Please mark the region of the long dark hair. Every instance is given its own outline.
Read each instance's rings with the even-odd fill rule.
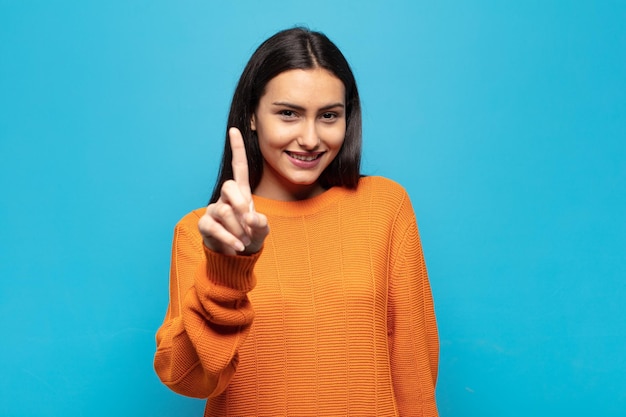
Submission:
[[[361,143],[361,112],[360,101],[355,79],[349,64],[337,46],[323,34],[299,27],[278,32],[261,44],[251,57],[241,75],[233,97],[229,113],[225,143],[220,169],[210,202],[214,203],[219,199],[221,187],[225,181],[233,178],[231,162],[232,156],[228,135],[228,127],[236,127],[241,131],[245,144],[248,161],[250,186],[253,191],[260,182],[263,170],[263,159],[255,132],[251,128],[251,119],[265,90],[265,86],[274,77],[287,70],[323,68],[341,80],[345,88],[346,118],[346,132],[344,142],[336,157],[320,176],[319,181],[322,186],[327,189],[333,186],[356,188],[360,175]]]

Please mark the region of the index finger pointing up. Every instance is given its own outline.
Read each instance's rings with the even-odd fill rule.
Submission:
[[[249,181],[248,163],[243,138],[239,129],[232,127],[229,130],[229,136],[232,153],[232,168],[234,179],[241,190],[243,195],[251,200],[251,191]]]

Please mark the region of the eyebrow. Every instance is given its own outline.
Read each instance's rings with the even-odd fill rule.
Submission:
[[[279,106],[283,106],[295,109],[295,110],[302,111],[307,110],[303,107],[292,103],[286,102],[273,102],[272,105]],[[335,103],[334,103],[326,105],[320,108],[320,110],[326,110],[339,107],[344,108],[345,106],[343,103],[339,102]]]

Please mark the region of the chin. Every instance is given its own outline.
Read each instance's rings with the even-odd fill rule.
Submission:
[[[289,182],[296,186],[313,186],[317,184],[319,179],[319,176],[312,179],[300,179],[302,180],[294,179],[290,179]]]

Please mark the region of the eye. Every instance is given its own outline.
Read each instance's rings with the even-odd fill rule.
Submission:
[[[296,116],[295,112],[291,110],[285,109],[286,110],[281,110],[279,111],[279,115],[285,118],[292,118]]]
[[[337,114],[332,112],[325,112],[327,113],[323,113],[321,116],[322,119],[330,121],[335,119],[337,118]]]

